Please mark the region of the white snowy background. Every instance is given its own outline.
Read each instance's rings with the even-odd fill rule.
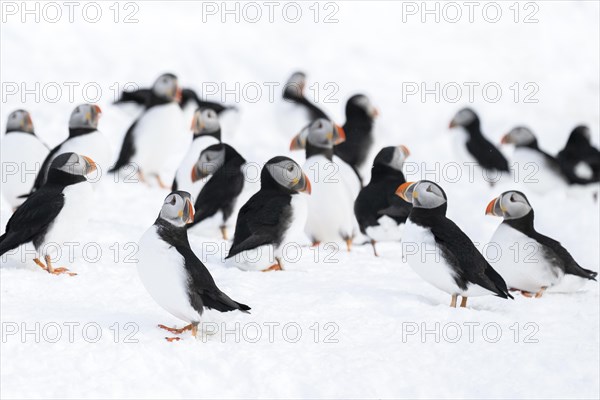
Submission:
[[[517,296],[513,302],[493,297],[472,298],[468,309],[449,309],[449,297],[420,279],[401,259],[400,243],[381,244],[377,260],[369,246],[356,246],[352,253],[304,249],[299,262],[289,262],[284,273],[252,273],[224,267],[220,260],[227,248],[215,229],[194,230],[190,240],[223,291],[252,307],[252,314],[205,312],[205,322],[217,324],[219,332],[196,341],[187,336],[180,342],[167,344],[156,324],[182,325],[152,301],[139,281],[134,263],[127,262],[130,247],[154,221],[167,191],[139,184],[115,183],[105,176],[90,211],[91,221],[85,233],[77,239],[76,259],[69,267],[80,275],[51,277],[19,254],[3,258],[0,270],[2,339],[0,393],[3,398],[233,398],[244,397],[411,398],[597,398],[599,394],[599,315],[598,286],[594,281],[575,294],[548,294],[537,300]],[[276,155],[289,155],[288,143],[302,125],[276,89],[276,101],[270,101],[265,81],[282,83],[294,70],[302,69],[319,89],[319,104],[341,124],[344,120],[344,103],[351,94],[364,92],[380,110],[374,152],[384,145],[406,144],[415,165],[432,167],[455,160],[447,123],[461,106],[473,106],[481,116],[483,132],[495,143],[515,124],[526,124],[536,132],[541,146],[553,154],[561,149],[575,124],[588,123],[598,146],[599,118],[599,4],[592,1],[537,1],[536,23],[522,23],[534,9],[520,2],[517,24],[511,2],[499,2],[503,14],[496,24],[483,19],[481,2],[470,23],[465,6],[459,23],[437,22],[430,16],[422,23],[420,14],[403,16],[402,2],[337,2],[336,24],[322,21],[335,8],[319,3],[319,22],[315,23],[312,2],[301,3],[302,17],[296,24],[284,21],[281,2],[270,24],[266,6],[259,2],[263,15],[258,23],[203,15],[202,2],[135,2],[137,24],[121,22],[133,9],[120,4],[119,24],[113,21],[112,2],[101,2],[102,16],[98,23],[87,23],[81,16],[82,2],[70,24],[66,6],[58,23],[3,13],[1,29],[2,131],[9,111],[23,107],[31,112],[38,135],[52,147],[67,136],[68,115],[77,104],[85,101],[82,86],[97,83],[103,91],[98,103],[104,111],[100,126],[117,153],[124,131],[135,116],[134,108],[112,106],[116,87],[131,81],[147,88],[161,72],[175,72],[183,85],[201,92],[206,81],[221,89],[209,99],[220,100],[224,89],[249,84],[263,88],[259,102],[227,95],[224,100],[240,109],[225,125],[224,140],[235,146],[249,161],[261,163]],[[529,194],[539,231],[560,240],[584,268],[599,270],[599,209],[589,195],[558,190],[542,195]],[[426,177],[439,181],[449,194],[449,215],[476,243],[485,244],[500,221],[483,215],[488,201],[516,183],[490,186],[462,178],[456,185],[445,182],[441,171]],[[415,95],[403,100],[403,82],[428,85],[456,82],[464,89],[458,102]],[[495,104],[482,97],[481,86],[495,81],[504,91]],[[87,243],[99,243],[102,253],[97,263],[80,254]],[[526,82],[537,84],[536,103],[524,103]],[[21,85],[33,89],[39,83],[40,100],[31,95],[21,98]],[[2,232],[12,211],[3,200],[0,220]],[[478,82],[472,104],[464,82]],[[65,82],[79,83],[71,100]],[[522,91],[517,102],[510,87],[517,82]],[[37,330],[41,336],[22,335],[24,329]],[[215,245],[223,249],[221,254],[206,254]],[[63,91],[53,103],[55,84]],[[439,332],[421,337],[422,328]],[[326,93],[338,102],[322,103]],[[418,334],[407,336],[407,329],[418,327]],[[70,341],[68,323],[76,324]],[[62,336],[52,344],[58,325]],[[103,336],[94,344],[97,326]],[[269,340],[269,323],[277,323]],[[469,338],[469,323],[478,324]],[[292,344],[298,326],[302,336]],[[240,334],[222,334],[225,327]],[[462,335],[452,344],[458,326]],[[252,344],[259,326],[262,336]],[[340,90],[331,95],[331,82]]]

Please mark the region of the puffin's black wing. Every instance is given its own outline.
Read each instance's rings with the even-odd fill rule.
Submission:
[[[485,169],[503,171],[509,172],[508,162],[501,152],[491,143],[482,137],[477,139],[468,141],[466,146],[468,150],[477,161],[479,165]]]
[[[51,162],[62,146],[66,140],[53,148],[48,154],[44,160],[40,169],[36,177],[32,190],[32,192],[36,191],[41,188],[44,183],[45,183],[47,172],[50,166]]]
[[[233,243],[231,248],[226,258],[230,258],[244,251],[254,249],[262,245],[272,244],[281,240],[284,232],[288,227],[284,221],[288,220],[291,213],[291,201],[290,196],[273,194],[268,192],[259,192],[252,196],[248,201],[240,210],[238,215]]]
[[[239,303],[233,300],[219,289],[213,279],[210,273],[205,266],[197,257],[189,246],[181,245],[175,248],[184,257],[185,267],[190,277],[189,286],[190,300],[193,307],[201,313],[203,307],[216,310],[223,312],[238,310],[247,313],[250,307],[244,304]]]
[[[236,200],[243,189],[244,181],[244,176],[241,170],[235,171],[227,171],[228,167],[225,165],[206,183],[198,195],[194,207],[196,211],[194,222],[187,226],[190,227],[214,215],[219,211],[223,211],[224,221],[228,218],[232,211]]]
[[[533,238],[543,246],[544,246],[544,255],[558,267],[564,270],[565,274],[569,274],[574,275],[592,280],[596,280],[597,272],[588,270],[580,266],[566,249],[558,241],[536,232]]]
[[[470,282],[478,285],[493,292],[498,296],[504,298],[512,297],[509,293],[504,279],[494,270],[468,237],[454,222],[445,217],[439,217],[432,226],[431,230],[435,238],[436,243],[440,248],[447,261],[456,272],[456,279],[458,286],[466,289],[466,283]]]
[[[298,93],[298,91],[290,89],[291,90],[284,90],[283,94],[283,98],[286,100],[304,107],[309,114],[310,121],[320,118],[329,119],[326,113],[322,110],[315,104],[309,101],[302,93]]]
[[[185,88],[182,91],[182,96],[180,104],[182,108],[186,106],[189,102],[195,102],[199,108],[209,108],[213,110],[218,114],[219,114],[228,109],[232,108],[219,103],[208,101],[202,100],[193,89]]]
[[[15,212],[8,221],[6,228],[6,233],[0,237],[0,255],[21,245],[35,240],[39,235],[44,234],[64,206],[64,197],[60,189],[52,187],[46,185],[30,195],[27,199]]]
[[[123,167],[128,164],[135,153],[134,135],[134,131],[139,119],[135,120],[127,131],[124,137],[117,162],[116,161],[115,165],[108,171],[112,173],[116,172]]]
[[[144,106],[148,103],[152,95],[151,89],[147,88],[143,88],[138,90],[130,91],[123,91],[120,98],[113,103],[115,104],[131,102]]]

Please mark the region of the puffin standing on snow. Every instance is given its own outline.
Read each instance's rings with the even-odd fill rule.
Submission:
[[[357,94],[348,99],[345,110],[346,117],[346,121],[342,128],[347,136],[345,141],[335,146],[334,150],[334,154],[340,158],[354,169],[357,174],[359,169],[363,166],[374,142],[373,135],[374,121],[379,113],[377,109],[372,104],[369,98],[362,94]],[[295,103],[305,107],[309,115],[311,121],[321,118],[330,119],[325,112],[305,97],[304,93],[304,89],[306,85],[306,75],[301,72],[296,72],[290,78],[286,84],[283,94],[284,99]]]
[[[516,181],[523,183],[536,192],[543,193],[556,189],[557,185],[566,185],[567,181],[562,173],[557,159],[540,148],[537,139],[533,133],[529,128],[522,126],[518,126],[502,137],[501,144],[512,144],[516,147],[513,156],[513,161],[517,171]]]
[[[461,307],[466,307],[468,297],[487,295],[495,295],[502,298],[512,298],[508,291],[505,281],[490,265],[466,234],[452,221],[446,217],[447,203],[446,194],[440,186],[430,181],[422,180],[415,182],[406,182],[397,189],[397,195],[413,205],[404,229],[403,242],[415,244],[415,248],[405,252],[404,258],[416,273],[429,283],[452,296],[450,307],[456,307],[457,297],[462,296]]]
[[[534,227],[534,212],[527,198],[522,192],[514,191],[507,191],[491,201],[486,208],[486,215],[492,215],[504,218],[490,241],[500,247],[499,258],[494,264],[498,271],[504,277],[509,288],[520,291],[527,297],[541,297],[546,289],[566,292],[578,290],[589,280],[596,280],[597,272],[592,271],[582,268],[559,242],[537,232]]]
[[[370,238],[375,256],[378,256],[375,244],[379,241],[399,241],[401,237],[401,230],[412,208],[411,204],[399,198],[395,193],[397,188],[406,181],[402,171],[405,160],[411,154],[406,146],[401,145],[396,147],[392,146],[383,148],[375,158],[371,172],[371,180],[360,192],[354,204],[354,210],[361,232]]]
[[[147,291],[158,304],[174,316],[188,323],[185,327],[177,329],[159,325],[159,327],[175,334],[190,330],[195,338],[204,308],[213,309],[223,312],[238,310],[246,313],[251,309],[247,305],[235,302],[219,289],[207,268],[198,258],[190,247],[186,227],[194,218],[194,210],[189,192],[176,191],[167,196],[156,221],[144,234],[139,241],[139,247],[137,269],[141,280]],[[178,340],[180,338],[165,338],[169,341]]]
[[[77,275],[64,268],[54,268],[51,261],[57,254],[57,247],[67,242],[71,242],[77,238],[79,229],[85,225],[86,221],[85,217],[89,211],[86,207],[92,190],[85,176],[96,169],[95,163],[89,158],[75,153],[63,153],[56,157],[51,163],[46,183],[30,195],[24,203],[13,214],[7,224],[6,231],[0,238],[0,256],[7,252],[29,242],[33,243],[37,253],[34,262],[43,269],[52,274],[62,274]]]
[[[172,186],[172,191],[181,190],[191,193],[199,193],[202,187],[203,181],[192,182],[190,172],[192,168],[196,163],[202,151],[211,145],[221,143],[221,129],[217,113],[212,109],[197,109],[194,114],[191,127],[193,134],[193,140],[184,159],[181,163],[176,173]]]
[[[580,125],[573,129],[563,150],[558,153],[557,158],[563,173],[570,183],[583,185],[600,181],[600,151],[590,144],[591,135],[589,128],[584,125]]]
[[[312,184],[312,194],[308,200],[308,214],[305,232],[315,245],[321,243],[336,242],[341,239],[345,241],[349,252],[358,227],[353,210],[354,200],[359,191],[355,184],[358,179],[352,171],[345,173],[343,167],[343,161],[336,162],[333,153],[334,144],[342,142],[345,138],[344,131],[327,119],[317,119],[307,128],[293,138],[290,146],[291,150],[305,148],[306,160],[302,169],[307,172]]]
[[[83,104],[76,107],[71,114],[69,121],[69,137],[50,151],[45,160],[36,178],[33,190],[37,190],[45,183],[49,168],[53,160],[59,155],[65,153],[72,153],[83,154],[94,160],[98,169],[100,174],[108,169],[111,158],[111,148],[104,134],[98,130],[99,119],[102,113],[99,106],[91,104]]]
[[[2,141],[1,160],[3,164],[4,178],[2,185],[2,193],[9,204],[14,210],[23,203],[27,194],[31,192],[36,178],[35,171],[39,171],[42,164],[49,152],[48,147],[36,136],[30,114],[25,110],[16,110],[8,115],[6,129],[6,133]],[[15,173],[10,173],[11,169]]]
[[[135,166],[140,181],[146,182],[146,176],[155,176],[159,184],[163,188],[167,187],[163,182],[160,175],[169,156],[182,139],[181,135],[185,132],[184,115],[178,103],[181,96],[181,90],[176,76],[172,74],[163,74],[155,82],[152,88],[151,95],[145,105],[145,110],[137,120],[133,123],[125,134],[117,162],[109,172],[116,172],[128,165]]]
[[[461,139],[462,141],[461,146],[466,147],[467,152],[473,157],[480,167],[487,171],[495,172],[509,172],[509,166],[508,162],[501,152],[490,142],[482,135],[480,124],[480,120],[477,114],[471,108],[464,108],[459,111],[450,122],[449,128],[462,127],[465,134]],[[493,185],[492,180],[489,184]]]
[[[311,183],[298,164],[289,158],[278,156],[269,160],[261,170],[261,188],[241,208],[238,215],[233,243],[226,259],[239,268],[265,271],[282,270],[282,249],[287,243],[296,242],[298,234],[302,232],[306,223],[306,202],[298,193],[311,194]]]
[[[224,143],[210,146],[204,150],[191,170],[191,179],[193,183],[203,180],[212,175],[204,185],[196,197],[195,204],[196,213],[193,222],[187,227],[189,228],[209,218],[219,214],[221,232],[223,240],[228,240],[227,233],[227,222],[232,214],[238,197],[243,190],[245,178],[242,168],[246,161],[233,147]]]

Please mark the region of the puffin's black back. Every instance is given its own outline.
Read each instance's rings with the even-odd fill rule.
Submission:
[[[227,220],[233,211],[237,198],[243,189],[245,177],[241,168],[245,161],[243,157],[229,145],[222,143],[221,145],[225,147],[225,163],[217,170],[203,187],[198,195],[196,199],[195,206],[196,213],[192,224],[188,225],[188,228],[214,215],[220,210],[223,214],[223,221]]]
[[[186,229],[183,227],[176,227],[163,220],[159,217],[155,223],[159,237],[167,243],[175,248],[179,254],[181,254],[184,260],[184,266],[189,277],[188,284],[188,293],[191,304],[201,315],[204,307],[217,310],[223,312],[238,310],[246,312],[251,309],[247,305],[236,302],[230,298],[218,288],[213,278],[208,270],[191,249],[188,238]]]
[[[469,138],[466,144],[467,149],[469,152],[476,160],[481,167],[488,170],[495,170],[509,172],[509,167],[508,162],[501,152],[490,142],[484,137],[481,131],[479,118],[476,115],[472,122],[464,127],[468,132]]]
[[[335,147],[335,154],[347,163],[354,167],[355,170],[359,169],[365,162],[373,143],[373,131],[374,121],[372,117],[367,114],[366,110],[353,102],[354,98],[361,95],[354,95],[346,102],[346,123],[342,126],[346,136],[346,140]]]
[[[562,173],[566,176],[570,183],[579,184],[586,184],[600,181],[600,151],[593,147],[583,132],[583,129],[588,129],[584,126],[577,126],[571,133],[564,149],[558,153],[557,157]],[[586,163],[592,171],[592,177],[581,177],[576,174],[576,166],[581,162]]]
[[[503,221],[503,223],[517,230],[542,245],[544,250],[544,258],[548,261],[568,274],[579,276],[592,280],[597,276],[597,272],[591,271],[581,267],[572,256],[559,242],[536,231],[534,227],[534,212],[532,209],[528,214],[520,218],[512,219]]]

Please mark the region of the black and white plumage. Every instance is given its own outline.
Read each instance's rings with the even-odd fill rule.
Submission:
[[[144,182],[147,175],[156,177],[161,187],[166,187],[161,178],[169,158],[192,141],[190,137],[184,135],[185,131],[184,115],[178,103],[181,96],[181,91],[179,87],[177,77],[171,74],[163,74],[155,81],[149,98],[145,105],[145,110],[133,123],[125,134],[118,159],[110,172],[116,172],[127,166],[131,166],[137,169],[139,179]]]
[[[108,170],[112,155],[110,146],[106,138],[102,132],[98,130],[98,124],[102,112],[99,106],[92,104],[83,104],[76,107],[71,114],[69,121],[69,137],[51,150],[44,161],[40,170],[36,178],[33,190],[37,190],[45,183],[49,168],[53,160],[59,155],[65,153],[73,153],[82,154],[94,160],[97,168],[100,174]]]
[[[446,194],[440,186],[430,181],[423,180],[415,182],[407,182],[398,187],[397,194],[403,199],[412,203],[413,207],[406,223],[403,238],[405,244],[403,257],[417,274],[434,286],[452,296],[451,307],[456,307],[457,296],[462,296],[461,307],[466,307],[467,298],[472,296],[493,295],[504,298],[512,298],[502,277],[495,271],[466,234],[451,220],[446,217],[447,203]]]
[[[377,256],[375,243],[381,241],[397,241],[401,239],[403,226],[412,208],[411,204],[398,197],[395,193],[397,188],[406,181],[402,171],[405,160],[410,154],[409,150],[404,145],[384,147],[376,156],[371,172],[371,180],[360,192],[354,204],[354,210],[361,232],[370,238],[375,256]]]
[[[30,195],[27,199],[13,214],[7,224],[6,231],[0,238],[0,255],[32,241],[37,253],[36,264],[52,274],[68,273],[67,268],[54,268],[51,261],[57,256],[58,248],[69,242],[79,239],[81,230],[87,223],[88,212],[87,208],[91,195],[91,185],[87,182],[86,175],[95,170],[95,163],[87,157],[73,153],[62,153],[53,160],[49,170],[46,183]]]
[[[370,152],[374,140],[373,136],[374,120],[379,115],[378,111],[372,104],[369,98],[362,94],[357,94],[348,99],[345,110],[346,116],[346,121],[342,128],[345,133],[346,140],[336,145],[334,149],[334,154],[353,168],[360,179],[359,171],[365,162]],[[302,72],[296,72],[289,79],[285,86],[283,94],[284,99],[304,107],[308,113],[309,121],[313,121],[317,119],[331,119],[326,113],[315,104],[308,100],[304,94],[304,89],[306,85],[306,75]]]
[[[557,159],[564,174],[570,183],[583,185],[600,181],[600,151],[591,144],[591,137],[590,130],[587,126],[581,125],[573,129],[565,146],[557,155]]]
[[[317,119],[293,138],[290,146],[290,150],[305,149],[306,159],[302,169],[307,173],[312,184],[312,194],[308,200],[308,213],[305,232],[314,244],[341,241],[345,241],[349,251],[353,240],[358,230],[358,224],[353,212],[354,201],[360,189],[360,183],[354,171],[340,159],[334,156],[334,145],[342,142],[345,138],[343,130],[329,120],[323,119]]]
[[[494,173],[489,177],[492,178],[497,172],[509,172],[509,166],[508,162],[502,153],[490,142],[484,137],[481,131],[480,120],[477,114],[471,108],[464,108],[459,111],[450,122],[449,128],[461,127],[464,135],[461,137],[457,137],[459,147],[458,151],[462,152],[466,151],[470,156],[482,169]]]
[[[193,139],[185,156],[176,172],[172,187],[173,191],[179,190],[186,191],[190,193],[199,193],[202,188],[204,181],[200,180],[192,183],[190,171],[197,162],[201,152],[205,149],[214,144],[221,143],[221,128],[216,110],[208,109],[199,109],[195,111],[192,121],[191,129],[193,133]]]
[[[527,198],[521,191],[507,191],[491,201],[486,208],[486,214],[502,217],[503,221],[493,235],[491,241],[494,245],[499,246],[499,256],[493,265],[504,278],[509,288],[519,290],[528,297],[540,297],[546,289],[557,291],[568,292],[578,290],[589,280],[595,280],[597,273],[583,268],[576,262],[572,256],[559,242],[536,231],[534,224],[534,212]]]
[[[557,186],[565,186],[567,181],[561,170],[558,160],[554,157],[540,148],[536,137],[529,128],[522,126],[518,126],[502,137],[501,144],[513,144],[515,148],[512,158],[515,181],[524,185],[529,189],[539,193],[545,193],[552,190],[556,190]]]
[[[233,242],[227,257],[231,263],[239,268],[266,271],[283,269],[282,262],[282,247],[291,242],[297,243],[299,235],[303,235],[303,230],[306,223],[306,201],[299,193],[311,194],[311,183],[298,164],[287,157],[279,156],[271,159],[266,163],[261,172],[261,188],[243,205],[238,214]]]
[[[207,268],[198,258],[190,247],[186,227],[194,218],[194,211],[190,194],[186,192],[176,191],[167,196],[156,221],[144,234],[139,241],[139,247],[137,268],[141,281],[153,299],[163,308],[177,318],[190,324],[180,330],[158,325],[174,333],[180,333],[186,330],[192,330],[192,335],[196,336],[197,328],[205,308],[212,309],[222,312],[237,310],[247,313],[250,307],[233,300],[219,289]]]
[[[49,153],[49,148],[36,136],[30,114],[25,110],[16,110],[9,114],[6,126],[6,133],[2,140],[1,153],[2,169],[3,173],[2,194],[11,207],[15,209],[24,202],[26,195],[31,192],[36,178],[35,171],[39,171],[45,159]]]
[[[208,179],[195,199],[195,207],[197,211],[193,222],[188,226],[191,227],[211,217],[219,218],[220,227],[223,239],[227,241],[227,224],[233,212],[237,199],[244,187],[245,178],[242,168],[246,161],[233,147],[224,143],[210,146],[202,151],[196,163],[190,171],[192,182]]]

